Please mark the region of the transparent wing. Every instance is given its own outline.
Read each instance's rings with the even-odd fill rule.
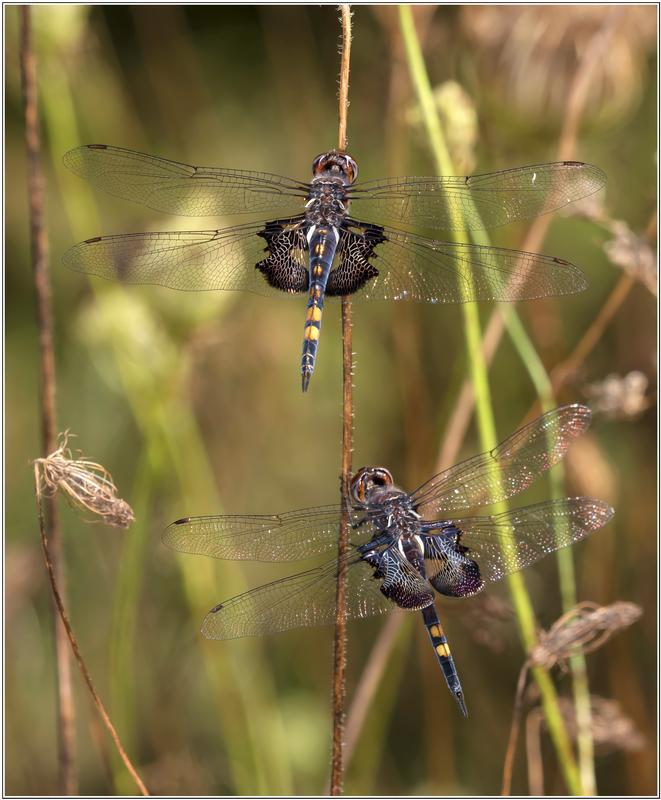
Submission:
[[[64,164],[77,175],[111,194],[143,205],[155,210],[179,215],[198,216],[261,212],[279,215],[300,213],[310,187],[304,183],[272,174],[240,170],[192,166],[121,148],[104,145],[86,145],[67,152],[64,157]]]
[[[563,457],[571,441],[583,433],[590,423],[591,415],[590,409],[578,403],[559,407],[543,415],[519,430],[491,451],[466,460],[434,476],[411,494],[414,505],[424,515],[434,512],[450,514],[477,506],[492,504],[514,496],[529,486],[538,475],[547,470]]]
[[[571,294],[582,291],[588,286],[585,276],[577,267],[562,259],[509,249],[438,241],[386,228],[376,228],[368,223],[352,222],[350,229],[343,231],[339,251],[338,267],[330,273],[328,289],[331,294],[342,294],[335,286],[351,286],[357,293],[356,297],[371,300],[410,300],[434,303],[457,303],[471,301],[513,301]]]
[[[456,587],[459,596],[465,573],[465,558],[477,562],[482,582],[496,581],[506,575],[528,567],[546,555],[576,542],[606,524],[614,514],[613,509],[605,503],[591,498],[577,497],[544,502],[495,515],[449,520],[460,532],[458,544],[469,550],[457,560],[447,556],[447,548],[442,531],[438,537],[425,537],[428,572],[431,583]]]
[[[215,607],[205,618],[201,629],[204,636],[211,639],[228,639],[269,634],[299,627],[333,624],[335,617],[337,567],[338,561],[334,559],[323,566],[302,572],[270,583],[239,595]],[[347,619],[356,619],[383,613],[393,608],[393,603],[380,592],[380,580],[374,578],[372,569],[352,552],[349,560],[347,574]]]
[[[391,178],[360,183],[349,189],[349,197],[355,204],[356,213],[398,225],[422,224],[442,230],[491,228],[556,210],[580,198],[591,195],[605,186],[607,178],[600,168],[579,162],[567,161],[535,165],[465,177],[413,177]]]
[[[130,284],[149,284],[189,291],[209,290],[248,291],[263,295],[282,294],[281,290],[270,285],[257,265],[269,257],[265,232],[269,223],[256,223],[217,230],[186,232],[160,232],[129,234],[93,238],[76,245],[64,254],[63,261],[66,266],[76,271]],[[268,246],[286,251],[287,267],[298,271],[307,282],[308,265],[307,244],[304,233],[294,219],[288,229],[275,234]]]
[[[167,527],[163,535],[163,542],[169,547],[180,552],[200,554],[230,560],[282,561],[301,560],[336,548],[341,517],[341,508],[337,504],[321,507],[303,509],[277,515],[225,516],[190,517],[178,520]],[[362,535],[368,540],[374,531],[367,522],[361,529]]]

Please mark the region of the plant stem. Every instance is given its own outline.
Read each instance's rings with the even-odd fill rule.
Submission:
[[[343,411],[341,477],[342,517],[338,541],[338,563],[333,670],[333,717],[330,795],[340,795],[343,787],[346,680],[346,554],[348,550],[349,528],[348,491],[351,478],[353,437],[353,411],[352,380],[353,361],[352,350],[352,306],[350,297],[342,297],[343,396],[342,407]],[[339,96],[338,150],[346,150],[347,138],[347,124],[351,39],[351,12],[349,4],[340,5],[342,37]]]
[[[41,150],[36,73],[36,60],[32,45],[31,6],[20,6],[21,22],[20,64],[24,109],[32,256],[39,341],[39,367],[40,377],[39,400],[41,419],[42,457],[56,450],[56,375],[53,342],[53,321],[50,286],[48,241],[45,228],[44,211],[44,182],[41,166]],[[71,678],[71,665],[66,632],[53,605],[58,707],[57,715],[59,776],[62,792],[67,795],[78,794],[78,783],[76,771],[75,709]],[[66,588],[63,553],[56,496],[45,498],[45,534],[48,538],[54,573],[63,596]]]
[[[58,586],[48,542],[42,504],[43,498],[39,491],[39,479],[35,469],[35,486],[38,518],[43,552],[55,605],[69,644],[88,688],[93,702],[97,709],[105,726],[110,734],[121,758],[143,796],[150,796],[147,789],[125,751],[103,703],[94,686],[91,676],[81,655],[76,638],[71,627]]]
[[[400,23],[411,76],[422,110],[429,140],[439,174],[455,174],[438,114],[435,108],[432,91],[415,27],[410,6],[400,6]],[[475,395],[478,426],[482,448],[490,451],[497,443],[495,424],[492,411],[487,371],[481,347],[481,334],[478,310],[475,304],[467,303],[462,305],[470,374]],[[567,785],[572,793],[581,794],[581,784],[565,726],[558,706],[556,692],[547,672],[536,667],[533,675],[540,689],[544,711],[551,736],[554,743]],[[520,634],[525,650],[529,651],[536,638],[534,614],[529,596],[521,575],[516,573],[507,577],[517,618]],[[507,317],[515,319],[515,312],[511,309]],[[521,327],[518,331],[519,337],[526,332]]]

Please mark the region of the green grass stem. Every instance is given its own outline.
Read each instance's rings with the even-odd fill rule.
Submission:
[[[451,175],[455,172],[445,139],[440,119],[435,107],[432,90],[414,23],[410,6],[399,6],[400,24],[410,74],[420,105],[430,145],[439,174]],[[469,369],[475,395],[478,427],[482,449],[489,450],[497,445],[496,428],[492,409],[487,369],[481,349],[482,341],[478,307],[473,303],[462,304]],[[539,687],[547,723],[567,785],[573,794],[582,794],[581,779],[576,765],[567,731],[558,705],[556,691],[548,673],[536,668],[532,673]],[[535,617],[530,598],[521,575],[515,572],[507,578],[523,645],[528,652],[535,641]],[[543,383],[542,367],[537,357],[531,357],[535,350],[515,312],[512,308],[508,313],[508,332],[536,388]],[[488,245],[488,236],[480,231],[478,243]]]

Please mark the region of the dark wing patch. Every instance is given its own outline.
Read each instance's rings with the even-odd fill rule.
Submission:
[[[425,536],[425,556],[432,585],[445,593],[439,586],[455,586],[460,584],[468,561],[478,566],[481,581],[491,582],[530,566],[548,554],[579,541],[608,522],[613,514],[613,509],[604,502],[592,498],[576,497],[548,501],[489,516],[455,519],[444,525],[437,535]]]
[[[417,572],[414,568],[397,550],[389,549],[382,553],[375,571],[375,577],[382,579],[381,590],[382,594],[402,608],[410,610],[419,610],[432,604],[434,599],[434,592],[428,581]]]
[[[430,584],[441,594],[452,597],[467,597],[475,594],[483,588],[484,584],[478,563],[467,555],[468,549],[460,543],[461,531],[453,526],[449,526],[439,536],[423,536],[425,558],[432,566],[429,577]]]
[[[63,255],[63,263],[73,270],[128,284],[158,285],[185,291],[216,290],[253,292],[264,296],[299,291],[295,286],[303,284],[302,266],[297,260],[303,236],[296,226],[302,222],[300,218],[270,223],[254,223],[216,230],[181,232],[152,232],[92,238],[76,245]]]
[[[259,234],[267,243],[267,257],[256,265],[257,269],[262,273],[270,286],[288,293],[299,293],[307,291],[309,284],[308,253],[308,244],[302,221],[274,221],[268,223]]]
[[[411,301],[434,303],[460,303],[476,301],[516,301],[571,294],[582,291],[588,286],[584,274],[575,266],[559,258],[509,249],[435,240],[385,227],[378,227],[350,220],[349,229],[355,237],[347,237],[347,244],[359,243],[358,258],[349,259],[349,274],[365,275],[368,267],[372,268],[368,276],[371,280],[353,281],[351,288],[357,295],[357,299]],[[360,231],[366,232],[362,243]]]
[[[327,296],[343,296],[353,294],[379,275],[379,269],[369,261],[375,258],[374,248],[385,240],[383,229],[375,225],[354,223],[350,227],[341,229],[341,237],[337,254],[337,266],[330,272],[326,290]]]

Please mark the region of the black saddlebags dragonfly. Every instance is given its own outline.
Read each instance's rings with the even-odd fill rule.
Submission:
[[[547,413],[520,430],[491,451],[466,460],[432,477],[409,495],[395,486],[390,472],[382,467],[363,467],[351,478],[350,497],[351,542],[347,560],[347,618],[359,618],[384,612],[396,605],[421,612],[447,684],[466,716],[467,712],[462,687],[434,605],[436,593],[450,597],[468,597],[480,591],[485,584],[528,566],[549,553],[576,542],[608,522],[614,511],[604,502],[579,496],[544,502],[488,516],[457,516],[475,507],[499,503],[526,489],[536,477],[562,459],[571,441],[586,429],[591,418],[588,407],[570,404]],[[163,536],[164,543],[175,550],[220,558],[262,561],[302,560],[336,549],[342,506],[334,505],[299,510],[274,516],[229,516],[187,517],[169,525]],[[202,634],[209,639],[227,639],[268,634],[297,627],[332,623],[335,618],[335,598],[338,558],[327,563],[243,593],[214,607],[203,621]]]
[[[592,165],[571,161],[543,164],[466,177],[401,177],[357,183],[358,166],[348,154],[330,150],[313,160],[311,182],[251,171],[191,166],[108,145],[86,145],[67,152],[63,161],[73,172],[114,195],[163,212],[194,216],[220,216],[250,212],[273,215],[268,220],[215,230],[141,233],[90,238],[65,253],[64,263],[74,270],[127,283],[160,285],[181,290],[243,290],[261,294],[282,293],[308,295],[301,370],[303,391],[307,389],[315,363],[325,296],[359,295],[364,298],[451,303],[479,300],[512,301],[576,293],[587,287],[582,271],[562,259],[505,249],[439,241],[367,221],[373,213],[381,222],[443,230],[495,227],[560,208],[605,186],[605,173]]]

